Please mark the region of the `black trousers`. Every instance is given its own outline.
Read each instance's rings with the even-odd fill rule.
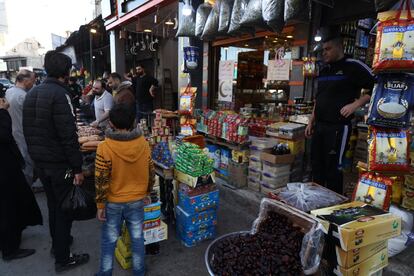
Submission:
[[[22,231],[23,230],[19,224],[17,218],[11,216],[15,214],[11,214],[9,206],[6,206],[7,203],[6,200],[1,200],[0,205],[0,218],[3,218],[0,222],[0,248],[2,251],[3,258],[12,255],[15,251],[19,249],[21,241]]]
[[[62,210],[61,208],[61,204],[64,198],[71,186],[65,180],[66,169],[38,169],[37,172],[42,182],[47,198],[47,202],[49,214],[49,228],[52,241],[52,247],[54,250],[56,263],[65,263],[69,260],[70,250],[70,235],[72,224],[72,219],[68,218]]]
[[[348,143],[352,128],[350,124],[346,125],[336,124],[317,122],[314,128],[314,132],[312,138],[311,154],[312,156],[312,169],[313,181],[334,191],[340,194],[343,194],[343,183],[342,160],[348,147]]]

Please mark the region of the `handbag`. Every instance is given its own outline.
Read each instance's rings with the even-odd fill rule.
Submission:
[[[62,210],[67,216],[73,220],[87,220],[95,218],[96,216],[97,209],[95,201],[94,196],[91,192],[80,186],[73,185],[73,174],[71,169],[66,172],[65,179],[67,180],[68,184],[72,185],[68,191],[63,199],[61,206]]]

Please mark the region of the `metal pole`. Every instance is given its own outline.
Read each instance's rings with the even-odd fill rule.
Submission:
[[[94,80],[94,71],[93,58],[92,45],[92,41],[93,35],[90,31],[89,33],[89,43],[90,59],[90,72],[91,80]]]

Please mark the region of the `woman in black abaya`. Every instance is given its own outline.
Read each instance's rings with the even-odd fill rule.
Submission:
[[[29,256],[35,253],[34,249],[20,249],[22,231],[28,226],[42,225],[42,217],[39,207],[22,171],[24,165],[24,161],[12,135],[12,127],[11,118],[7,110],[8,104],[4,98],[0,98],[0,249],[2,253],[3,260],[8,261]]]

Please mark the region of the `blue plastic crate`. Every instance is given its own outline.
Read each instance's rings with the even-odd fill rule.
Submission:
[[[212,209],[198,213],[192,214],[185,212],[180,206],[176,206],[176,218],[177,224],[181,224],[185,230],[190,231],[195,231],[199,229],[201,227],[209,227],[217,224],[217,217],[216,210]]]
[[[179,197],[179,201],[178,205],[186,212],[190,214],[192,214],[210,209],[215,209],[218,207],[219,201],[219,192],[220,191],[217,190],[201,195],[191,197],[180,191],[178,193]]]
[[[216,237],[216,228],[215,226],[205,227],[199,227],[199,229],[195,231],[193,231],[185,229],[183,225],[177,223],[177,233],[183,244],[187,247],[192,247],[196,245],[202,241],[209,239],[212,239]]]

